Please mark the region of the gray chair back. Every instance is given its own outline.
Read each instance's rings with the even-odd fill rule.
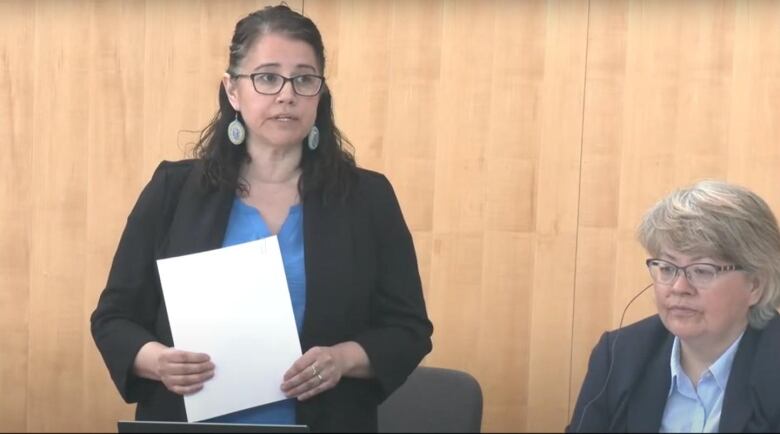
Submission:
[[[378,428],[380,433],[417,432],[427,433],[436,432],[480,432],[481,425],[483,400],[480,386],[476,379],[466,372],[449,369],[420,366],[408,377],[407,381],[380,405],[378,411]]]

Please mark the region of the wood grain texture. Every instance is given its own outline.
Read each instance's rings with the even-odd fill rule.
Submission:
[[[92,37],[91,4],[87,2],[65,1],[39,4],[36,10],[35,65],[33,103],[35,107],[32,120],[37,127],[33,145],[34,175],[32,179],[33,201],[30,273],[30,310],[27,428],[32,431],[50,431],[55,430],[80,431],[86,422],[81,417],[86,392],[82,386],[85,374],[81,346],[88,331],[83,320],[86,254],[87,156],[87,136],[92,108],[88,102],[94,91],[91,82],[94,72],[94,62],[88,47]]]
[[[96,2],[92,11],[95,35],[115,35],[110,38],[94,38],[90,40],[91,60],[94,66],[90,82],[93,89],[89,101],[91,112],[87,139],[83,147],[87,154],[86,253],[85,281],[82,314],[86,324],[106,281],[106,277],[127,213],[145,180],[143,171],[144,91],[144,44],[138,42],[145,30],[145,4],[136,5],[126,2]],[[89,332],[85,332],[81,344],[84,377],[82,386],[85,392],[79,417],[84,421],[82,430],[113,430],[117,419],[133,419],[133,408],[117,398],[115,389]]]
[[[649,281],[634,231],[644,211],[672,189],[702,178],[723,178],[752,188],[780,212],[780,126],[780,3],[769,1],[619,1],[300,0],[287,2],[313,19],[324,36],[327,60],[326,76],[333,95],[337,123],[354,145],[361,166],[383,172],[392,182],[413,235],[429,314],[435,324],[434,349],[423,364],[467,370],[481,382],[484,398],[484,431],[561,431],[566,424],[585,372],[590,351],[603,331],[616,327],[627,301]],[[117,419],[132,418],[133,406],[121,402],[89,334],[89,316],[102,289],[127,214],[159,161],[186,157],[200,130],[214,114],[219,81],[227,66],[227,50],[236,20],[273,1],[243,0],[94,1],[90,0],[9,0],[0,3],[0,213],[0,389],[0,431],[113,431]],[[644,294],[627,310],[625,324],[655,312],[651,294]]]
[[[3,150],[0,154],[0,343],[3,347],[0,358],[0,389],[5,391],[0,397],[0,431],[26,431],[26,408],[28,400],[27,380],[29,368],[28,354],[29,334],[30,278],[30,251],[31,233],[28,223],[32,216],[34,195],[30,176],[33,166],[33,156],[32,145],[34,134],[32,90],[34,86],[33,77],[29,72],[29,64],[35,61],[29,49],[35,34],[35,3],[6,2],[0,4],[0,140]]]

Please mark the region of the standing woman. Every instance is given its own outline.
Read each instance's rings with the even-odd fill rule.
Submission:
[[[193,160],[161,163],[129,216],[106,285],[91,319],[93,336],[121,396],[128,402],[137,402],[136,419],[186,421],[182,395],[197,393],[214,373],[215,367],[207,355],[174,348],[155,263],[157,259],[198,252],[260,239],[272,235],[278,236],[303,354],[278,382],[289,399],[217,418],[221,422],[291,424],[306,424],[316,431],[377,431],[377,405],[400,385],[431,349],[432,325],[427,317],[413,243],[392,187],[383,175],[358,168],[334,122],[331,95],[324,77],[325,57],[321,35],[312,21],[282,5],[259,10],[237,22],[230,49],[229,65],[219,89],[219,111],[200,137]]]

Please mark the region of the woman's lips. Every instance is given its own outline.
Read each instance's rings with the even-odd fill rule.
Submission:
[[[672,306],[667,308],[668,312],[673,315],[680,316],[691,316],[699,313],[699,311],[695,309],[689,307],[681,306]]]
[[[298,120],[298,118],[294,116],[290,115],[277,115],[270,118],[273,120],[283,122],[290,122]]]

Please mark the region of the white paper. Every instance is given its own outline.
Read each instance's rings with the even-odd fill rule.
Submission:
[[[184,397],[188,422],[200,421],[248,408],[285,399],[280,389],[284,373],[302,354],[277,237],[273,236],[264,239],[219,249],[157,261],[160,278],[175,347],[182,350],[207,353],[215,365],[215,376],[205,383],[201,391]]]

